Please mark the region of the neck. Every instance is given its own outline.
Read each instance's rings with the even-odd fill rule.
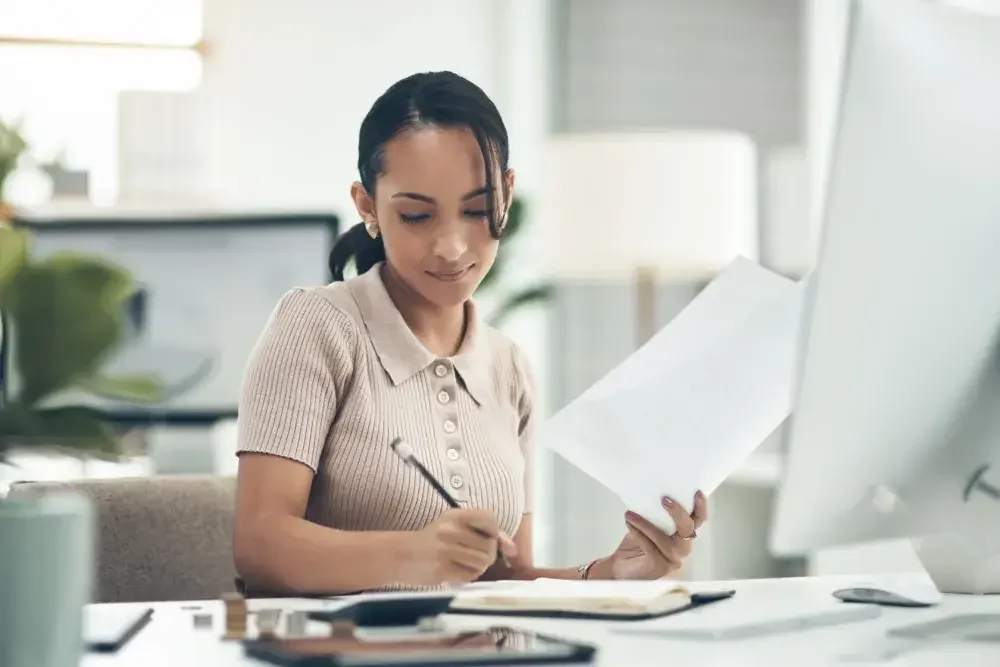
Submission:
[[[432,304],[406,285],[392,270],[387,263],[381,267],[381,276],[387,292],[409,328],[421,343],[435,356],[450,357],[457,353],[464,338],[466,326],[466,310],[464,304],[446,308]]]

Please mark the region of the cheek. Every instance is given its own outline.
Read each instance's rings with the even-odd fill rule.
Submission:
[[[409,227],[402,225],[395,225],[388,233],[383,233],[383,241],[385,245],[387,255],[392,261],[393,265],[400,269],[405,269],[411,267],[419,267],[429,252],[429,246],[425,235],[420,235],[418,227]]]

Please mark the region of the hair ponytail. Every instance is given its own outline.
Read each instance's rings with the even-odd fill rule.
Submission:
[[[329,261],[329,267],[332,281],[337,282],[345,280],[345,269],[353,262],[357,275],[363,274],[380,262],[386,259],[385,250],[381,235],[373,239],[368,233],[366,226],[363,222],[355,225],[349,229],[336,240],[330,254]]]

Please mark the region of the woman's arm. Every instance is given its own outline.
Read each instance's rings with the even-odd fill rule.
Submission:
[[[240,456],[234,523],[234,558],[238,573],[253,587],[269,590],[308,593],[351,592],[397,582],[397,564],[407,562],[401,551],[407,541],[402,534],[339,531],[309,522],[304,518],[315,477],[321,463],[339,401],[353,369],[357,333],[351,320],[319,294],[294,289],[282,298],[268,322],[248,361],[240,397],[237,450]]]
[[[313,479],[313,472],[308,466],[293,460],[269,454],[243,453],[239,462],[234,528],[234,554],[237,571],[252,588],[305,593],[344,593],[379,587],[401,579],[400,564],[407,562],[408,541],[404,533],[386,532],[355,532],[330,529],[303,519]]]

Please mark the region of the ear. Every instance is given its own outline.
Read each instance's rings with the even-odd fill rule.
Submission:
[[[375,202],[360,182],[354,182],[351,187],[350,193],[356,207],[357,211],[363,222],[368,223],[372,223],[377,221],[377,217],[375,211]]]

